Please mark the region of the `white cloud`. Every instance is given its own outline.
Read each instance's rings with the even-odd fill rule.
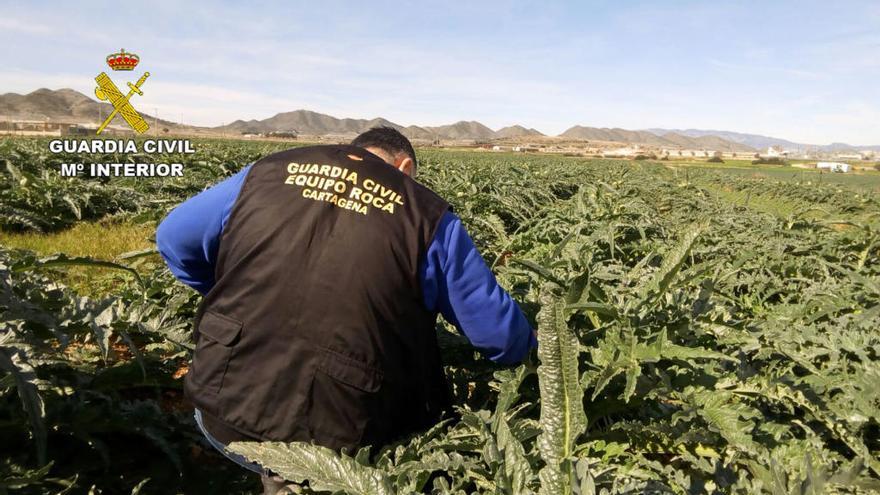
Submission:
[[[44,24],[8,17],[0,18],[0,30],[11,32],[39,35],[46,35],[55,32],[55,30],[49,26]]]
[[[40,87],[70,87],[91,96],[94,76],[102,67],[102,56],[123,46],[142,56],[142,68],[152,72],[140,104],[149,113],[202,125],[216,125],[236,119],[267,118],[279,112],[305,108],[342,117],[370,118],[380,116],[405,125],[440,125],[463,119],[478,120],[494,128],[517,123],[555,134],[574,124],[627,127],[708,127],[773,134],[796,140],[880,140],[870,135],[877,126],[877,109],[869,104],[849,106],[852,99],[867,103],[880,100],[877,86],[869,83],[878,77],[880,40],[872,23],[880,13],[876,6],[844,26],[834,25],[825,30],[805,29],[794,39],[786,35],[788,18],[777,24],[780,39],[768,41],[761,27],[775,23],[769,13],[750,23],[756,9],[737,4],[692,4],[673,9],[647,4],[592,8],[598,15],[556,31],[572,7],[547,6],[532,12],[528,6],[508,8],[471,2],[454,9],[437,9],[423,25],[410,26],[426,9],[416,6],[393,13],[385,4],[364,8],[330,2],[299,6],[189,3],[158,0],[143,8],[122,4],[112,9],[89,2],[48,7],[31,3],[0,7],[0,41],[13,44],[0,67],[0,91],[30,92]],[[33,62],[50,51],[60,59],[53,67]],[[136,22],[122,23],[112,20],[119,16],[138,17]],[[138,74],[113,74],[122,82]]]
[[[757,65],[730,63],[710,58],[709,63],[713,66],[724,69],[729,69],[735,71],[741,71],[771,77],[775,75],[784,75],[804,79],[815,80],[828,79],[828,75],[820,72],[802,69],[787,67],[783,64],[777,65]]]
[[[0,70],[0,86],[3,92],[11,92],[25,94],[40,88],[58,89],[63,88],[71,88],[89,94],[91,93],[91,85],[94,81],[80,74],[60,73],[50,74],[21,70],[8,70]]]

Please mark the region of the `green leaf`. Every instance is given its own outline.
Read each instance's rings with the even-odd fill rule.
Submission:
[[[519,265],[531,272],[538,275],[542,278],[555,284],[560,287],[564,285],[563,281],[555,275],[547,268],[531,260],[517,259],[512,259],[508,262],[512,265]]]
[[[47,257],[37,260],[33,263],[15,266],[14,271],[18,272],[47,267],[66,266],[92,266],[115,269],[125,271],[132,274],[139,283],[142,283],[140,275],[135,269],[121,264],[108,261],[95,259],[90,257],[70,257],[65,254],[57,254],[52,256]]]
[[[147,248],[139,250],[131,251],[120,254],[115,257],[115,259],[120,260],[130,260],[145,257],[147,257],[159,254],[158,250],[154,248]]]
[[[35,370],[27,361],[23,350],[5,346],[0,348],[0,369],[12,375],[15,379],[15,383],[22,406],[28,417],[40,464],[46,464],[47,434],[45,423],[45,407],[37,385],[37,378]]]
[[[502,453],[504,462],[502,463],[507,493],[518,494],[526,493],[528,484],[535,477],[531,466],[525,455],[524,448],[518,439],[513,435],[505,418],[501,417],[498,419],[497,436],[497,447]]]
[[[524,364],[517,367],[514,371],[504,370],[496,373],[496,377],[501,383],[497,398],[496,408],[493,417],[495,421],[504,416],[508,410],[519,398],[519,387],[525,379],[535,371],[529,366]]]
[[[687,259],[696,240],[707,226],[700,224],[692,226],[685,231],[678,243],[664,255],[661,265],[648,281],[639,287],[640,306],[659,299],[670,287]]]
[[[590,286],[590,272],[587,271],[575,277],[569,282],[567,291],[565,301],[569,306],[586,301],[589,293],[586,289]]]
[[[616,319],[618,315],[617,309],[609,305],[591,302],[580,302],[582,303],[569,304],[564,308],[568,311],[577,312],[582,311],[589,312],[593,312]]]
[[[546,283],[541,292],[542,307],[537,317],[538,325],[538,356],[541,363],[538,369],[539,386],[542,399],[541,403],[540,424],[543,430],[537,442],[541,456],[546,465],[539,473],[542,494],[571,493],[571,459],[577,437],[585,431],[587,419],[583,407],[583,395],[578,380],[579,375],[578,364],[579,345],[576,337],[566,323],[564,301],[553,293]]]
[[[698,389],[687,398],[688,402],[696,407],[698,415],[709,425],[710,429],[718,432],[728,443],[732,447],[742,450],[755,452],[756,444],[751,435],[754,425],[751,421],[742,421],[743,418],[747,419],[759,416],[758,412],[737,401],[734,395],[726,391],[718,390]]]
[[[316,445],[298,442],[286,444],[281,442],[234,442],[229,445],[228,449],[245,457],[252,462],[256,462],[288,480],[298,482],[308,481],[311,488],[320,491],[341,492],[354,495],[394,495],[391,479],[384,473],[379,470],[363,465],[347,455],[341,455],[328,448]]]
[[[666,329],[663,329],[658,336],[652,347],[657,350],[657,359],[680,360],[689,363],[690,361],[700,359],[713,359],[731,362],[740,362],[736,358],[720,352],[710,350],[697,346],[683,346],[671,343],[667,339],[667,334]]]

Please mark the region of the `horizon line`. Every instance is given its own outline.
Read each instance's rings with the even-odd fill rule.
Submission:
[[[253,118],[247,119],[241,117],[228,122],[223,121],[218,125],[200,125],[161,119],[174,124],[199,128],[211,129],[228,126],[236,122],[246,123],[251,121],[260,122],[270,119],[282,114],[300,112],[309,112],[341,120],[345,119],[370,121],[375,120],[384,120],[402,128],[417,127],[422,129],[451,126],[463,123],[476,123],[496,133],[504,129],[517,126],[527,130],[533,130],[539,132],[542,137],[556,138],[577,127],[604,130],[619,130],[629,132],[648,132],[659,137],[672,133],[690,138],[695,138],[711,136],[736,144],[749,145],[713,134],[709,134],[702,136],[688,136],[681,133],[688,131],[731,133],[789,142],[802,147],[825,147],[839,145],[844,145],[853,148],[867,148],[880,147],[880,144],[856,144],[840,141],[834,141],[823,144],[798,142],[788,138],[735,130],[672,126],[655,126],[639,128],[607,127],[578,123],[569,126],[563,131],[555,135],[548,134],[534,127],[517,122],[499,127],[495,129],[477,120],[460,119],[450,123],[430,125],[414,124],[403,125],[381,116],[371,117],[338,117],[329,113],[306,108],[298,108],[294,110],[281,111],[262,119]],[[87,98],[96,104],[107,103],[99,101],[76,89],[69,87],[54,89],[46,87],[40,87],[27,93],[4,92],[0,96],[12,95],[27,96],[42,90],[54,92],[69,90]],[[651,130],[664,131],[664,134],[658,134]],[[0,117],[6,117],[3,113]]]

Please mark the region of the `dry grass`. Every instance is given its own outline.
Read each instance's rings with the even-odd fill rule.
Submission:
[[[141,224],[103,221],[99,222],[82,222],[67,230],[51,233],[16,233],[0,231],[0,243],[3,247],[30,250],[41,256],[63,253],[69,256],[85,256],[103,260],[114,261],[120,255],[128,252],[146,249],[154,246],[155,225],[151,223]],[[69,286],[84,296],[100,297],[110,293],[119,285],[123,278],[132,276],[120,271],[107,268],[79,266],[54,269],[61,274],[59,281]],[[160,262],[157,255],[155,262]]]
[[[156,227],[151,224],[142,224],[99,222],[82,222],[69,229],[54,233],[14,233],[0,231],[0,246],[31,250],[43,255],[63,253],[73,256],[89,256],[102,259],[111,260],[123,253],[152,247]]]

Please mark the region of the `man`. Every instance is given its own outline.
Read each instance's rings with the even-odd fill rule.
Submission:
[[[437,312],[456,327],[489,359],[504,364],[518,363],[535,343],[535,336],[518,306],[497,282],[447,202],[415,181],[417,161],[410,142],[394,128],[369,129],[349,145],[300,147],[267,156],[175,208],[159,226],[156,237],[158,249],[177,278],[205,295],[196,320],[196,345],[192,367],[185,380],[185,392],[196,407],[196,420],[210,442],[220,450],[233,440],[311,441],[337,450],[384,444],[433,425],[450,404],[435,333]],[[261,468],[225,451],[226,456],[259,473]]]

